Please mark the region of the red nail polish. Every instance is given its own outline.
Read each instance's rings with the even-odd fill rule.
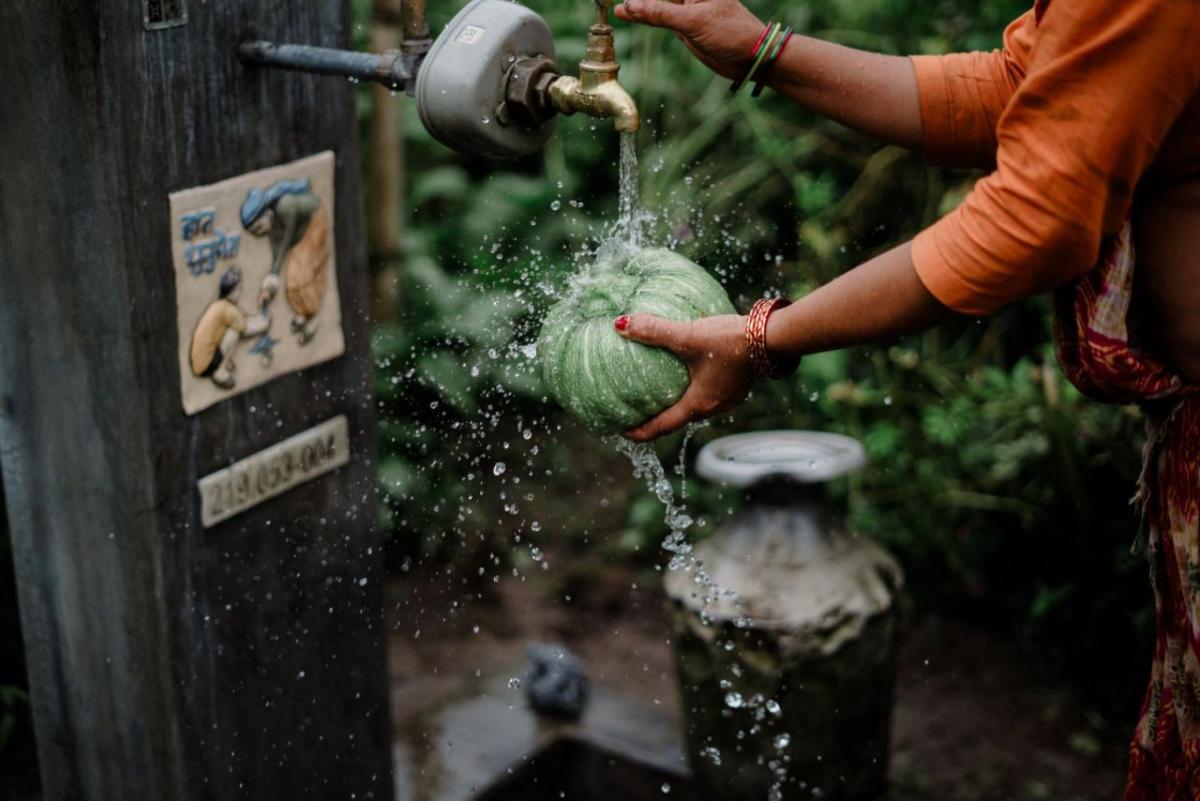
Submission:
[[[620,315],[614,322],[614,326],[617,331],[625,331],[628,327],[630,319],[628,315]]]

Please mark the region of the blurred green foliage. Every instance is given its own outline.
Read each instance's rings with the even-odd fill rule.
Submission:
[[[698,442],[736,430],[797,427],[841,431],[865,441],[872,467],[837,489],[855,529],[886,542],[905,562],[918,608],[965,615],[1019,631],[1025,644],[1070,667],[1103,657],[1111,667],[1095,679],[1120,695],[1140,679],[1152,622],[1142,560],[1128,552],[1138,523],[1127,503],[1139,463],[1140,423],[1136,411],[1086,402],[1061,378],[1050,347],[1050,304],[1039,298],[984,321],[964,320],[901,343],[809,357],[793,381],[761,388],[737,413],[700,431]],[[563,119],[544,153],[519,163],[494,165],[434,144],[405,106],[408,181],[407,254],[399,319],[377,329],[385,519],[401,562],[423,557],[482,578],[509,564],[528,564],[527,543],[574,549],[578,556],[658,564],[655,545],[664,532],[657,502],[631,484],[627,466],[548,406],[521,347],[536,335],[537,319],[578,259],[616,217],[617,140],[607,125],[577,116]],[[930,168],[914,155],[876,144],[775,97],[734,96],[666,32],[616,24],[621,76],[639,103],[645,125],[639,139],[642,200],[656,238],[712,269],[743,308],[768,288],[799,295],[912,234],[958,203],[976,176]],[[757,3],[750,7],[763,18],[784,19],[802,33],[888,53],[934,53],[998,47],[1002,28],[1027,7],[1018,0],[836,0],[827,4]],[[552,24],[561,64],[581,58],[591,4],[577,0],[530,2]],[[718,524],[739,500],[689,482],[690,502],[702,515],[701,531]],[[430,17],[436,31],[460,4],[433,4]],[[663,458],[675,459],[680,436],[662,445]],[[553,522],[538,535],[528,525],[534,518]]]

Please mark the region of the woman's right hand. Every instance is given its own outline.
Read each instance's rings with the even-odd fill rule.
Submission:
[[[751,64],[750,52],[766,26],[738,0],[686,0],[681,4],[660,0],[626,0],[623,4],[616,6],[615,13],[622,20],[666,28],[673,31],[704,64],[718,74],[731,80],[737,80],[743,76]]]

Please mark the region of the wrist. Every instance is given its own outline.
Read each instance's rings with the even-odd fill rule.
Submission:
[[[762,31],[749,52],[749,66],[734,79],[729,91],[735,95],[747,83],[754,82],[753,97],[759,96],[765,87],[764,78],[793,34],[793,28],[780,22],[770,22]]]
[[[762,21],[756,16],[750,14],[748,19],[740,22],[733,40],[738,56],[733,67],[738,74],[744,74],[751,66],[754,60],[755,49],[763,37],[769,24]]]

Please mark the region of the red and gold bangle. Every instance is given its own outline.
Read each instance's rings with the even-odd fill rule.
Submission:
[[[759,48],[763,45],[767,37],[773,26],[773,23],[768,22],[761,33],[759,37],[756,41],[750,52],[749,57],[753,60],[758,54]]]
[[[795,363],[781,364],[772,360],[768,352],[766,340],[767,325],[770,315],[776,310],[790,305],[790,301],[783,298],[759,299],[752,307],[747,316],[745,331],[748,357],[753,371],[758,377],[775,378],[784,378],[795,369]]]

